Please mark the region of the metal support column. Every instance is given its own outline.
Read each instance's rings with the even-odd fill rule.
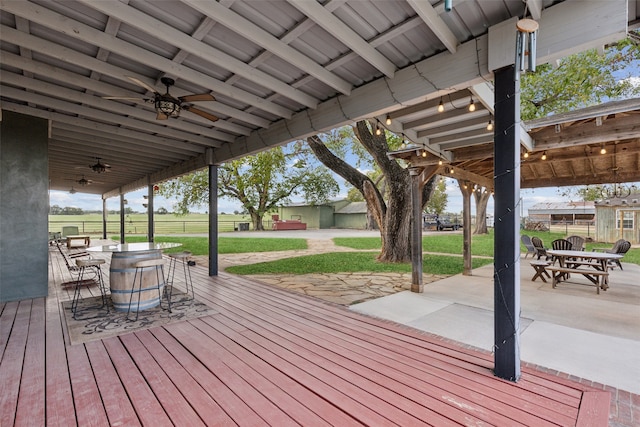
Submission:
[[[120,241],[122,244],[126,243],[125,240],[125,200],[124,198],[125,196],[121,191],[120,196]]]
[[[154,197],[153,184],[148,184],[147,203],[148,227],[148,242],[154,242]]]
[[[520,286],[519,237],[520,211],[518,207],[520,190],[520,148],[519,144],[520,116],[519,76],[516,67],[512,65],[495,71],[495,122],[494,145],[495,213],[494,277],[494,345],[495,375],[506,380],[517,381],[521,376],[520,365],[519,331],[520,319]]]
[[[102,238],[107,240],[107,217],[108,213],[107,208],[107,202],[105,198],[102,198],[102,208],[103,230],[103,234]]]
[[[217,200],[218,180],[217,176],[218,166],[210,164],[209,167],[209,244],[209,276],[218,276],[218,205]]]

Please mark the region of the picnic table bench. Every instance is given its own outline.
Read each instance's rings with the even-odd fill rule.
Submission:
[[[585,277],[595,285],[599,295],[601,287],[606,291],[606,285],[608,282],[608,276],[610,272],[596,269],[584,269],[573,267],[547,266],[544,270],[552,272],[552,286],[554,289],[559,282],[566,281],[571,273],[580,274]]]

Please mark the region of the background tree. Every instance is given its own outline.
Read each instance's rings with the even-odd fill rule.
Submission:
[[[548,64],[539,65],[535,73],[523,73],[521,83],[521,119],[529,120],[602,103],[606,100],[629,98],[640,96],[640,85],[634,83],[631,75],[619,76],[622,69],[634,69],[628,65],[640,60],[640,47],[628,39],[608,48],[603,55],[594,49],[578,53],[564,58],[555,66]]]
[[[254,230],[264,230],[263,218],[266,213],[274,211],[283,204],[290,202],[292,197],[298,196],[303,198],[306,203],[311,204],[323,203],[338,193],[339,186],[329,171],[325,167],[314,165],[305,153],[292,147],[294,151],[286,151],[282,147],[278,147],[226,163],[219,168],[218,196],[238,200],[251,218]],[[159,191],[164,197],[176,197],[178,201],[174,209],[179,215],[188,213],[190,207],[203,206],[208,202],[208,174],[205,170],[196,172],[162,184]]]
[[[487,205],[492,193],[485,188],[481,186],[477,185],[473,193],[475,202],[476,210],[476,217],[475,228],[473,234],[488,234],[487,219]]]
[[[425,205],[424,212],[428,214],[434,214],[440,216],[445,212],[448,201],[448,195],[446,191],[446,180],[443,176],[438,176],[435,180],[436,182],[434,186],[430,197]]]
[[[365,121],[359,121],[350,129],[345,127],[336,132],[321,136],[317,134],[307,139],[308,146],[323,164],[346,180],[362,194],[370,211],[374,217],[380,231],[382,243],[382,249],[378,259],[385,262],[409,262],[411,258],[411,215],[410,178],[408,169],[403,168],[397,161],[387,157],[387,153],[400,145],[401,140],[391,134],[388,141],[386,131],[377,136]],[[344,160],[344,150],[347,145],[351,146],[354,152],[358,153],[362,162],[368,157],[379,170],[384,182],[383,192],[371,178]],[[433,188],[434,178],[424,184],[422,195],[423,204],[428,200]]]

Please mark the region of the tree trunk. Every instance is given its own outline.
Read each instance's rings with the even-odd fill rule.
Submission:
[[[263,220],[263,216],[258,214],[259,213],[254,210],[250,210],[249,212],[252,220],[253,226],[254,231],[263,231],[264,229]]]
[[[488,234],[487,223],[486,218],[487,206],[491,193],[486,189],[482,187],[477,187],[482,191],[475,191],[473,192],[476,205],[476,222],[475,227],[474,234]]]
[[[354,134],[372,157],[382,172],[387,188],[387,202],[381,193],[370,178],[335,155],[327,148],[318,136],[309,137],[307,141],[311,149],[319,160],[326,166],[346,180],[363,194],[370,214],[375,220],[379,228],[383,247],[377,260],[385,262],[411,262],[411,215],[410,178],[408,170],[404,169],[395,161],[386,157],[389,150],[385,134],[377,135],[371,132],[365,121],[359,121],[354,128]],[[422,200],[426,201],[431,193],[433,180],[423,187]]]

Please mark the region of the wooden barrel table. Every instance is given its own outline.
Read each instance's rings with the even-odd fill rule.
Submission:
[[[181,246],[179,243],[162,243],[147,242],[143,243],[136,243],[113,245],[87,248],[88,251],[99,252],[112,252],[109,278],[111,293],[111,297],[115,310],[126,311],[141,311],[155,307],[159,305],[165,283],[157,282],[163,280],[163,275],[159,267],[145,268],[142,273],[142,292],[133,291],[136,269],[134,265],[140,261],[155,259],[162,259],[162,249]],[[139,275],[136,279],[137,284],[140,279]],[[160,292],[157,290],[160,285]]]
[[[162,259],[162,254],[160,250],[154,250],[150,251],[122,252],[114,252],[112,255],[110,269],[109,268],[110,278],[111,297],[115,309],[119,311],[128,311],[131,302],[131,307],[130,311],[142,311],[156,306],[160,304],[160,299],[165,283],[158,284],[158,280],[163,280],[163,276],[161,271],[155,271],[161,267],[145,268],[136,278],[136,284],[141,280],[139,275],[142,275],[142,291],[138,293],[136,285],[136,290],[132,295],[134,278],[136,271],[135,264],[140,261],[152,259]],[[157,286],[160,285],[160,294]]]

